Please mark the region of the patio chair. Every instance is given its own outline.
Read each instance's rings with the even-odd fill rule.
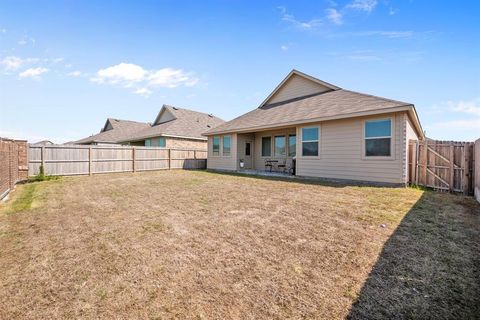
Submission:
[[[272,161],[271,163],[271,159],[265,159],[265,165],[264,163],[265,170],[266,172],[268,167],[269,169],[269,171],[272,172],[273,166]]]
[[[286,172],[287,164],[286,165],[286,160],[284,159],[282,160],[277,165],[277,167],[280,172],[280,170],[284,173]]]
[[[294,163],[293,159],[290,158],[286,160],[286,165],[285,172],[291,174],[293,174],[294,168]]]

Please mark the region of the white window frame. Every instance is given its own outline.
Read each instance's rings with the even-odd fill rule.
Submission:
[[[300,157],[308,159],[316,159],[320,158],[321,152],[321,127],[320,125],[317,125],[313,126],[307,126],[301,127],[299,128],[300,138],[298,145],[299,145],[299,151],[297,148],[297,158],[300,154]],[[309,156],[303,155],[303,143],[305,142],[317,142],[318,144],[318,154],[315,156]],[[303,140],[303,129],[310,129],[315,127],[318,131],[318,140]]]
[[[288,152],[287,151],[288,146],[287,145],[287,135],[283,134],[278,134],[273,136],[273,158],[283,158],[287,157]],[[277,155],[277,151],[276,140],[277,136],[279,138],[283,137],[284,143],[284,150],[285,154],[283,155]]]
[[[272,145],[272,136],[270,135],[263,135],[262,137],[261,135],[260,141],[261,145],[260,146],[260,154],[261,158],[265,159],[274,157],[273,156],[272,153],[273,150]],[[263,138],[270,138],[270,155],[268,156],[264,156],[263,153]]]
[[[221,146],[221,142],[222,138],[221,136],[212,136],[212,156],[215,157],[220,157]],[[219,146],[218,150],[218,154],[215,154],[214,148],[215,142],[214,144],[215,138],[218,138],[218,146]]]
[[[287,139],[287,157],[291,158],[292,157],[296,157],[297,153],[298,138],[297,140],[297,138],[298,136],[296,132],[294,133],[288,133],[287,136],[286,141]],[[290,150],[290,137],[293,137],[291,136],[295,137],[295,148],[294,150]],[[290,155],[290,151],[295,151],[295,155],[293,156]]]
[[[221,137],[221,144],[222,156],[225,157],[231,157],[232,155],[232,136],[230,135],[224,135],[222,136]],[[224,139],[225,137],[229,137],[230,139],[230,150],[229,154],[225,154],[224,145]]]
[[[363,121],[362,132],[362,160],[395,160],[395,138],[394,140],[395,134],[395,123],[393,115],[392,117],[388,117],[374,118],[366,119]],[[365,145],[367,140],[372,139],[380,139],[383,138],[390,138],[390,156],[366,156],[366,149]],[[391,129],[390,136],[366,137],[366,122],[375,122],[384,121],[389,120],[391,124]]]

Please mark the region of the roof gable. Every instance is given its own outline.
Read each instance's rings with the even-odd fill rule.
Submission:
[[[296,70],[292,70],[262,103],[259,107],[273,104],[293,99],[322,93],[340,89],[339,87],[333,85],[308,75]]]
[[[153,124],[154,126],[160,124],[176,119],[176,116],[168,109],[166,105],[163,105]]]

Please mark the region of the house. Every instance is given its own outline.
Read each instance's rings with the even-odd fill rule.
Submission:
[[[100,145],[114,145],[118,144],[125,139],[127,139],[135,133],[139,131],[150,127],[150,124],[146,123],[127,120],[123,120],[111,118],[108,118],[99,133],[76,141],[70,142],[68,144]]]
[[[212,115],[177,107],[167,105],[163,105],[156,118],[153,124],[147,123],[109,118],[99,133],[83,139],[72,142],[75,144],[128,145],[154,147],[160,147],[182,149],[180,148],[203,150],[207,150],[207,138],[201,134],[210,129],[223,123],[223,120]]]
[[[35,143],[31,143],[30,145],[37,146],[42,146],[53,145],[54,143],[52,141],[48,140],[42,140],[40,141],[39,141]]]
[[[250,170],[274,170],[294,172],[297,176],[333,179],[355,180],[393,184],[406,184],[408,175],[408,140],[413,139],[424,139],[424,134],[413,104],[346,90],[293,69],[286,77],[261,104],[258,108],[210,130],[205,133],[208,138],[208,169],[233,171]]]
[[[223,120],[212,115],[177,107],[167,105],[163,105],[153,124],[126,137],[118,141],[123,144],[138,145],[161,147],[181,149],[181,148],[203,150],[207,150],[207,138],[202,135],[204,132],[223,123]]]

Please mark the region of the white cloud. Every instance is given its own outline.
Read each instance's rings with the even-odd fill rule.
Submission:
[[[466,101],[452,102],[448,102],[447,105],[448,105],[450,110],[454,112],[458,112],[465,113],[480,117],[480,98],[474,100]]]
[[[480,98],[470,100],[453,102],[453,100],[436,105],[431,108],[435,114],[441,114],[444,119],[451,119],[453,120],[442,121],[438,121],[426,126],[427,130],[436,135],[451,139],[455,134],[460,137],[456,139],[473,140],[480,138]],[[464,115],[469,115],[469,118],[464,118]]]
[[[411,31],[384,31],[378,30],[376,31],[364,31],[358,32],[348,33],[348,35],[359,36],[381,36],[389,38],[405,38],[412,37],[414,33]]]
[[[180,69],[164,68],[159,70],[150,72],[148,79],[148,84],[152,86],[158,86],[162,87],[173,88],[177,87],[181,85],[191,86],[195,85],[198,81],[198,79],[192,77],[187,73]]]
[[[333,23],[339,25],[343,24],[342,15],[342,14],[335,9],[333,8],[328,8],[327,10],[326,8],[327,18],[327,19],[331,21]]]
[[[20,58],[15,56],[8,56],[1,60],[1,64],[3,65],[6,70],[15,70],[19,68],[23,63],[24,62],[23,59]]]
[[[78,71],[75,71],[67,73],[68,76],[74,77],[78,77],[82,76],[82,72],[77,70]]]
[[[287,22],[300,29],[304,29],[306,30],[313,29],[321,25],[322,25],[322,23],[321,19],[314,19],[307,21],[302,21],[298,20],[292,15],[288,13],[287,12],[285,7],[278,7],[282,15],[281,20]]]
[[[348,4],[347,4],[346,8],[347,8],[364,11],[369,13],[375,8],[377,4],[377,0],[354,0],[354,1]]]
[[[1,29],[1,33],[5,34],[6,32],[7,34],[7,29],[3,28]]]
[[[192,73],[186,72],[182,69],[166,68],[155,70],[147,70],[138,65],[126,63],[120,63],[120,64],[103,69],[101,69],[97,72],[96,76],[90,79],[93,82],[103,84],[118,85],[127,88],[134,88],[134,93],[145,95],[151,94],[154,87],[173,88],[180,86],[193,86],[198,83],[199,79],[195,77]]]
[[[434,127],[445,129],[450,129],[467,130],[476,129],[480,128],[480,118],[478,119],[469,119],[455,120],[442,122],[438,122],[429,127],[434,128],[436,128]]]
[[[133,92],[136,94],[138,94],[142,96],[147,97],[152,94],[152,91],[146,88],[139,88]]]
[[[30,42],[33,46],[35,43],[35,39],[28,36],[23,36],[18,42],[18,44],[23,46],[29,44]]]
[[[39,79],[40,75],[46,72],[48,72],[48,69],[42,67],[39,67],[35,68],[30,68],[20,73],[19,76],[21,78],[28,78]]]
[[[395,15],[397,11],[397,10],[391,7],[389,9],[389,15]]]
[[[134,64],[120,63],[120,64],[103,69],[101,69],[97,72],[97,76],[94,78],[92,78],[92,81],[100,83],[106,83],[115,84],[123,82],[135,82],[144,80],[147,73],[142,67]]]
[[[281,47],[280,47],[282,51],[288,51],[289,47],[286,45],[281,45]]]

